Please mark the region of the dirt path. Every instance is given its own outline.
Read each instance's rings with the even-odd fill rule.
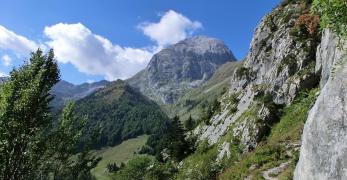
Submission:
[[[269,169],[265,171],[263,171],[263,177],[267,180],[276,180],[279,178],[273,177],[271,177],[271,175],[275,175],[276,176],[287,168],[290,163],[290,161],[286,162],[285,162],[276,167]]]

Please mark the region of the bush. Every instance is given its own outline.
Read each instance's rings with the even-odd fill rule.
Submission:
[[[237,68],[235,72],[237,77],[241,77],[246,75],[247,77],[250,73],[250,72],[249,68],[247,68],[243,66],[238,68]]]
[[[163,164],[152,158],[145,156],[139,156],[130,160],[127,164],[120,168],[120,170],[113,175],[114,179],[121,180],[150,180],[169,179],[173,174],[176,171],[172,164],[170,163]]]
[[[179,169],[179,171],[177,179],[215,179],[216,174],[220,171],[220,168],[215,162],[216,159],[218,154],[218,150],[217,146],[208,147],[207,143],[205,141],[200,145],[199,145],[196,152],[184,160],[183,166]]]
[[[295,23],[294,27],[298,28],[299,27],[300,29],[305,28],[305,29],[312,38],[317,32],[319,27],[319,23],[320,19],[318,15],[314,15],[307,13],[299,16]]]
[[[106,169],[107,167],[107,172],[112,173],[116,172],[120,169],[119,168],[116,163],[111,163],[107,164],[107,165]]]
[[[312,12],[317,13],[319,13],[321,17],[320,19],[320,23],[321,27],[330,29],[334,32],[340,37],[346,39],[347,37],[347,2],[346,0],[314,0],[312,4]]]

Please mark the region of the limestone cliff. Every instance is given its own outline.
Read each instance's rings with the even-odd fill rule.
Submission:
[[[318,31],[311,35],[300,34],[296,32],[295,22],[304,12],[308,8],[300,4],[292,3],[285,6],[276,8],[274,11],[263,18],[260,24],[256,29],[251,44],[249,53],[242,66],[235,71],[231,83],[230,91],[220,99],[222,110],[214,115],[211,119],[211,125],[201,125],[195,131],[201,140],[207,138],[210,144],[216,144],[222,135],[223,137],[229,129],[232,131],[234,136],[239,138],[247,150],[253,149],[262,138],[270,130],[269,126],[277,120],[278,110],[277,106],[283,106],[291,104],[300,91],[311,88],[317,85],[319,81],[319,76],[315,71],[315,60],[316,48],[319,42],[319,36]]]
[[[317,52],[317,59],[316,70],[321,72],[321,85],[322,89],[319,97],[310,112],[303,132],[299,162],[296,167],[294,179],[302,180],[339,179],[347,179],[347,92],[347,43],[342,43],[339,49],[337,39],[331,31],[326,30],[323,34],[321,43]]]

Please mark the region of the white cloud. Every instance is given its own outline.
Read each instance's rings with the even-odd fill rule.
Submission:
[[[44,33],[50,40],[47,44],[54,49],[58,61],[65,63],[69,62],[75,66],[80,72],[93,75],[103,75],[108,80],[114,80],[118,78],[124,79],[133,75],[146,66],[152,55],[151,51],[144,49],[140,49],[128,47],[123,47],[113,44],[107,39],[99,35],[94,34],[86,27],[80,23],[74,24],[66,24],[60,23],[55,25],[45,28]]]
[[[70,63],[76,67],[80,72],[91,75],[102,75],[108,80],[123,79],[128,78],[144,68],[148,63],[153,54],[160,50],[167,45],[173,44],[188,37],[197,29],[202,28],[202,24],[197,21],[192,21],[186,17],[174,11],[171,10],[163,14],[159,22],[155,23],[143,23],[138,26],[143,32],[147,36],[157,43],[149,48],[145,48],[123,47],[113,43],[104,37],[95,34],[81,23],[71,24],[67,24],[61,23],[45,27],[44,33],[48,40],[43,43],[36,43],[40,41],[33,41],[26,38],[11,31],[0,25],[0,49],[11,50],[17,55],[28,55],[31,51],[35,51],[39,47],[45,51],[48,47],[53,48],[58,61],[62,63]],[[10,65],[12,59],[6,55],[2,57],[3,65]]]
[[[26,55],[31,52],[35,50],[39,47],[39,45],[33,41],[30,40],[23,36],[17,34],[12,31],[11,31],[0,25],[0,48],[13,51],[18,55]]]
[[[161,18],[159,22],[155,23],[143,23],[139,25],[139,28],[144,31],[142,32],[149,37],[158,44],[159,47],[164,47],[164,46],[176,43],[179,41],[184,39],[191,35],[195,30],[202,28],[202,24],[200,22],[196,21],[192,21],[183,15],[172,10],[170,10],[164,14]]]
[[[1,60],[2,60],[4,65],[7,66],[9,66],[10,65],[12,60],[10,56],[6,54],[3,56],[2,56]]]

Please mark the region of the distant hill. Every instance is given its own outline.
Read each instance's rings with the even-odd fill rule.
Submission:
[[[84,83],[80,85],[75,85],[66,81],[62,80],[56,84],[52,89],[51,92],[55,97],[51,103],[51,104],[54,108],[58,108],[63,106],[67,102],[70,100],[77,100],[82,98],[92,93],[101,88],[105,87],[105,85],[109,83],[108,81],[104,80],[98,82],[90,83]]]
[[[97,148],[107,146],[112,146],[118,144],[124,140],[144,134],[149,134],[147,135],[158,133],[166,130],[168,123],[168,117],[162,112],[160,107],[154,102],[150,100],[139,92],[128,85],[124,81],[118,80],[108,84],[103,88],[98,90],[86,97],[76,101],[76,112],[81,116],[87,116],[88,120],[86,125],[88,130],[86,134],[84,134],[84,138],[91,137],[97,131],[99,134],[96,139],[94,147]]]

